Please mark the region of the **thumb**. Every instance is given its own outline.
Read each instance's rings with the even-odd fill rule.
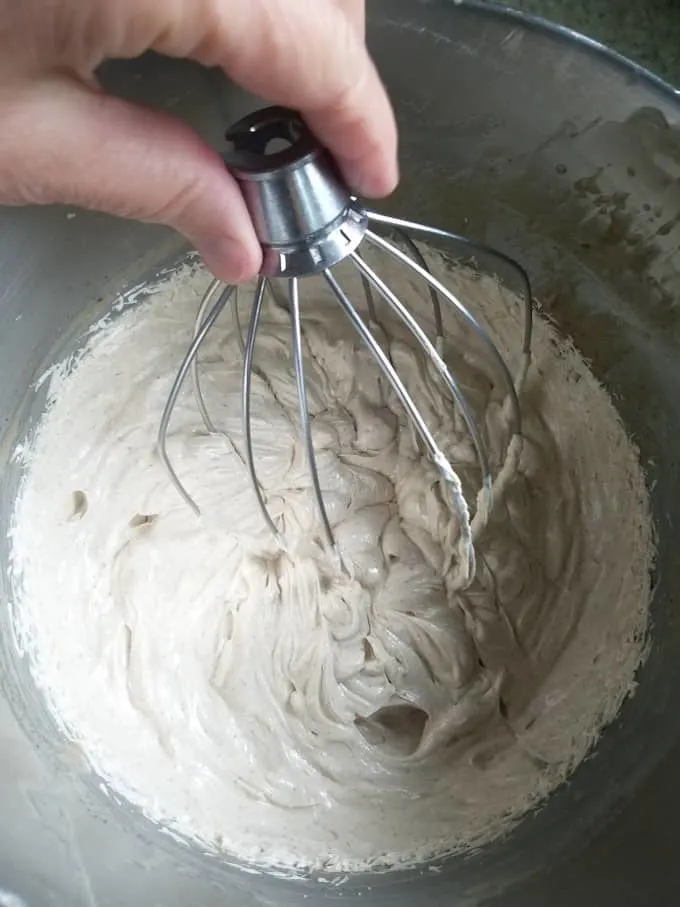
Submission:
[[[261,252],[240,190],[218,155],[189,128],[174,119],[103,94],[72,79],[51,77],[27,86],[4,101],[0,95],[0,203],[67,203],[135,219],[167,224],[185,235],[201,254],[210,270],[222,279],[232,283],[254,276],[261,264]]]

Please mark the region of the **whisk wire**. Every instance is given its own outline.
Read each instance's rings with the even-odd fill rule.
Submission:
[[[302,340],[302,328],[299,292],[299,282],[297,278],[291,278],[289,282],[289,297],[290,301],[293,349],[301,428],[305,446],[307,461],[311,477],[315,502],[322,524],[326,541],[330,549],[338,556],[335,540],[323,499],[314,448],[304,375],[304,364]]]
[[[461,539],[466,550],[469,563],[468,570],[472,569],[474,555],[472,544],[470,513],[463,491],[460,479],[438,444],[404,383],[387,356],[371,333],[355,307],[330,270],[325,270],[324,276],[340,305],[359,336],[373,354],[377,363],[405,409],[425,446],[451,495],[452,506],[460,521]]]
[[[368,230],[365,235],[366,241],[382,250],[405,265],[417,274],[439,293],[442,298],[453,308],[460,313],[463,317],[473,328],[484,343],[498,367],[508,388],[516,434],[520,434],[522,421],[520,404],[515,387],[515,381],[504,359],[486,330],[461,301],[426,269],[422,267],[399,248],[372,231]]]
[[[286,549],[285,541],[283,535],[275,523],[268,509],[257,473],[253,448],[252,422],[251,409],[253,363],[256,339],[268,282],[266,278],[259,277],[257,284],[245,346],[243,363],[242,398],[242,411],[243,431],[245,446],[245,460],[258,505],[265,521],[279,546],[284,550]]]
[[[361,276],[362,285],[367,305],[367,310],[369,323],[379,326],[371,285],[362,271]],[[358,259],[362,260],[361,255],[357,250],[354,254],[355,254]]]
[[[232,306],[234,328],[236,335],[239,348],[242,358],[245,356],[245,341],[239,314],[239,302],[238,285],[235,290]]]
[[[533,329],[533,315],[534,303],[530,280],[526,271],[518,261],[498,249],[476,241],[465,236],[440,228],[372,211],[366,213],[371,222],[392,228],[407,236],[409,231],[455,243],[459,243],[472,252],[476,252],[504,263],[520,279],[525,305],[524,329],[522,349],[522,354],[529,357],[531,350],[531,344]]]
[[[488,496],[491,492],[492,479],[484,443],[474,416],[458,384],[443,358],[422,327],[397,296],[377,274],[354,252],[351,257],[359,270],[387,303],[391,310],[407,328],[422,346],[430,358],[432,364],[448,388],[460,409],[474,444],[480,468],[483,487]]]
[[[399,237],[406,246],[417,263],[429,273],[429,268],[425,259],[422,253],[416,244],[405,230],[396,226],[395,231]],[[430,285],[428,285],[434,316],[435,335],[438,341],[442,341],[444,334],[443,322],[441,308],[437,291]]]
[[[201,386],[198,364],[198,354],[191,361],[191,376],[194,394],[200,414],[206,429],[209,433],[214,434],[218,431],[208,412]],[[215,298],[219,294],[223,287],[222,283],[218,280],[214,280],[211,284],[203,299],[196,316],[193,337],[194,341],[199,333],[209,307]],[[236,289],[231,298],[236,298]]]
[[[199,329],[195,334],[191,344],[182,362],[172,386],[162,414],[157,441],[159,453],[162,461],[174,486],[185,502],[197,516],[200,516],[200,509],[180,480],[169,457],[167,449],[167,439],[170,420],[185,379],[197,357],[200,348],[206,337],[230,299],[235,289],[232,285],[224,287],[221,293]]]

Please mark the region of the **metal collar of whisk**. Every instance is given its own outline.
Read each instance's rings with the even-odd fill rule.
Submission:
[[[223,159],[239,184],[263,250],[261,274],[267,277],[304,277],[320,273],[338,264],[358,247],[368,229],[368,215],[350,194],[332,156],[317,143],[298,114],[283,107],[268,107],[242,119],[227,131],[226,136],[232,147]]]
[[[489,254],[518,273],[526,301],[522,375],[526,370],[530,354],[532,307],[531,291],[527,275],[517,263],[501,253],[444,230],[367,211],[353,198],[329,152],[318,144],[298,114],[280,106],[255,112],[231,127],[225,135],[232,147],[224,160],[240,186],[263,251],[263,263],[257,285],[246,338],[241,341],[243,357],[243,451],[229,439],[233,449],[248,470],[261,513],[281,548],[286,549],[286,539],[268,510],[266,494],[258,478],[253,452],[251,394],[255,344],[266,292],[271,278],[287,278],[287,299],[302,432],[317,512],[321,520],[325,542],[341,560],[324,502],[317,466],[305,387],[302,322],[298,279],[321,273],[357,333],[373,355],[388,384],[396,394],[449,491],[450,503],[460,519],[460,554],[469,580],[474,574],[473,521],[458,477],[388,355],[375,337],[375,293],[417,341],[460,410],[473,441],[481,473],[481,502],[477,512],[490,508],[493,483],[483,434],[465,397],[443,357],[442,300],[468,323],[486,346],[507,389],[514,425],[513,437],[521,434],[521,414],[515,380],[486,330],[459,299],[431,273],[411,235],[416,234],[463,243],[468,251]],[[239,334],[237,288],[214,281],[200,305],[191,344],[177,374],[162,417],[158,438],[159,452],[172,481],[187,504],[198,514],[199,508],[178,477],[167,450],[169,424],[184,381],[191,372],[196,401],[206,429],[211,433],[220,433],[212,421],[201,390],[197,364],[200,347],[226,305],[231,302]],[[436,336],[433,341],[399,297],[367,263],[357,248],[363,241],[390,256],[427,284],[433,305]],[[350,259],[360,274],[368,310],[368,323],[330,270],[344,259]],[[369,229],[370,222],[395,230],[404,242],[407,252]]]

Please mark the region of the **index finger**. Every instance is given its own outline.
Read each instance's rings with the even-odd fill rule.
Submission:
[[[387,93],[351,16],[332,0],[248,0],[244,2],[209,0],[194,2],[182,3],[184,21],[160,31],[154,49],[174,55],[190,56],[207,65],[218,66],[244,88],[274,103],[298,109],[321,142],[334,154],[350,186],[364,196],[382,196],[390,193],[398,182],[397,133],[393,112]]]

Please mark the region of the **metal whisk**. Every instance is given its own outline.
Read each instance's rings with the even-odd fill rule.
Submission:
[[[483,435],[463,392],[443,357],[444,337],[442,302],[460,315],[486,347],[506,387],[512,418],[512,439],[521,439],[521,412],[516,382],[490,335],[465,305],[430,272],[425,259],[413,239],[413,234],[451,242],[471,256],[490,257],[516,274],[525,303],[525,320],[522,375],[530,356],[533,305],[528,277],[519,264],[502,253],[447,231],[368,211],[350,193],[328,151],[319,145],[297,113],[277,106],[258,111],[240,121],[225,134],[232,147],[224,160],[238,181],[263,249],[263,265],[256,286],[249,327],[241,344],[243,359],[242,409],[244,458],[262,516],[282,549],[286,542],[270,513],[254,462],[251,419],[251,391],[255,345],[265,297],[275,278],[284,278],[292,330],[291,339],[302,432],[315,502],[326,544],[338,555],[333,530],[325,506],[316,461],[305,386],[300,295],[301,278],[321,274],[402,405],[438,471],[461,526],[461,542],[468,559],[468,577],[474,576],[473,523],[458,475],[432,433],[404,383],[371,328],[378,323],[373,294],[380,296],[391,312],[416,339],[460,410],[474,445],[481,479],[476,511],[489,512],[494,485]],[[197,406],[208,433],[217,433],[201,392],[197,358],[202,344],[224,308],[231,302],[237,318],[237,288],[214,280],[203,299],[197,316],[193,339],[175,379],[163,413],[158,436],[159,453],[173,483],[190,508],[198,515],[199,507],[179,479],[167,452],[168,427],[184,381],[191,372]],[[429,287],[436,336],[432,340],[408,308],[369,265],[358,248],[363,243],[390,255]],[[352,262],[362,278],[368,322],[337,280],[332,268],[344,259]],[[371,224],[397,235],[400,246],[369,228]]]

